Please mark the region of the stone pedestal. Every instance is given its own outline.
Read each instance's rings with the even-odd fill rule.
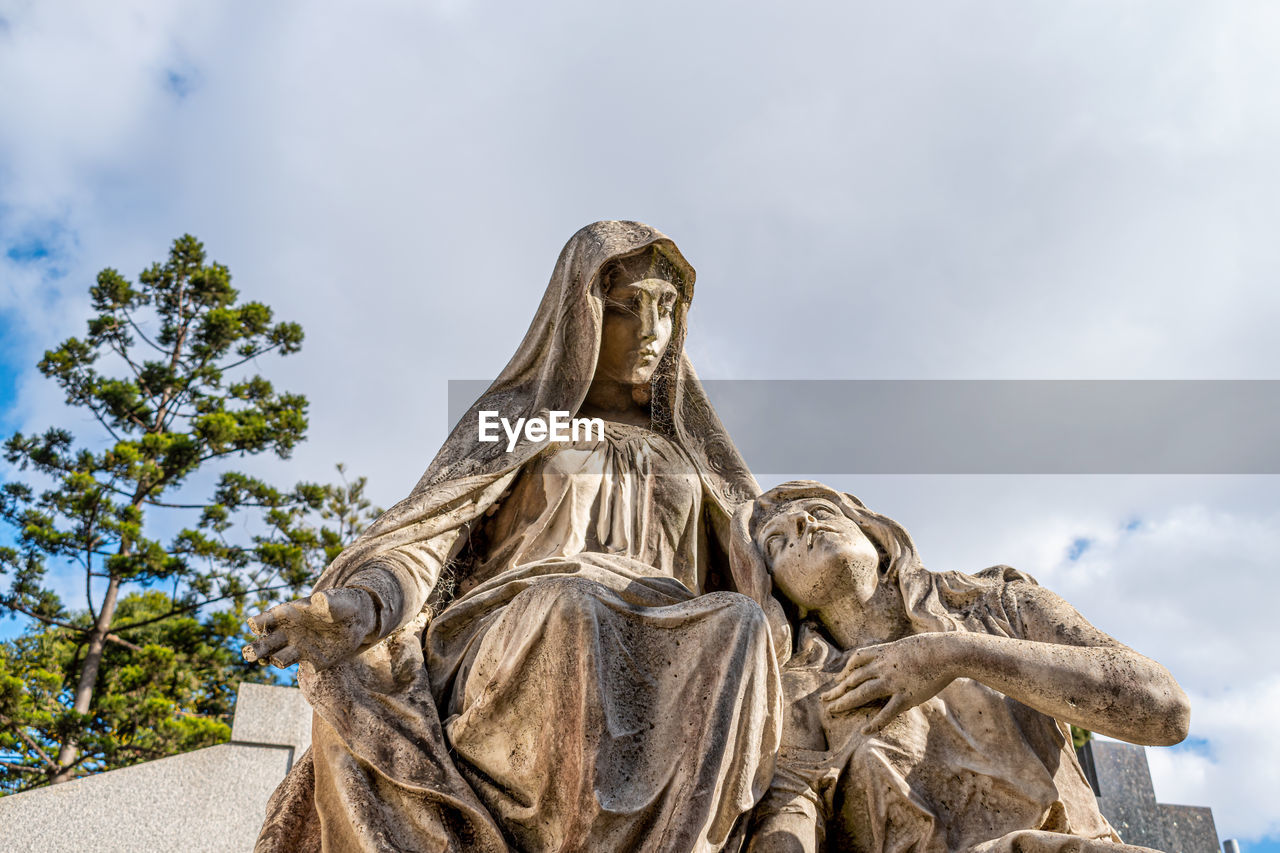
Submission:
[[[268,798],[298,756],[310,743],[311,710],[298,689],[244,683],[239,690],[231,742],[0,799],[0,852],[82,853],[88,851],[243,853],[252,849],[263,819]]]
[[[1173,853],[1218,853],[1220,847],[1211,811],[1208,807],[1162,804],[1156,801],[1144,747],[1119,742],[1094,740],[1084,747],[1091,754],[1097,778],[1099,809],[1126,842]]]

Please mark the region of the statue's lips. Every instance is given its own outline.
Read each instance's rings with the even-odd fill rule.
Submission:
[[[813,547],[817,537],[824,534],[835,534],[838,532],[831,528],[815,525],[810,525],[807,529],[807,546],[810,551]]]

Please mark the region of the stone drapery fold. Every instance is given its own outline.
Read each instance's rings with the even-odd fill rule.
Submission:
[[[508,366],[457,425],[411,494],[383,515],[324,572],[315,589],[357,586],[377,602],[380,639],[354,657],[321,671],[300,664],[299,682],[316,713],[312,747],[272,797],[257,853],[303,850],[435,850],[580,849],[591,838],[642,839],[641,850],[715,850],[742,827],[741,817],[767,785],[782,723],[776,664],[760,601],[728,593],[701,595],[713,554],[730,554],[728,519],[760,490],[722,427],[682,347],[695,274],[668,237],[638,222],[600,222],[581,230],[564,248],[530,329]],[[490,409],[513,421],[557,411],[577,412],[595,371],[603,316],[602,272],[610,261],[647,251],[660,251],[679,278],[672,338],[650,388],[654,432],[695,482],[695,511],[689,514],[686,494],[660,488],[641,501],[624,465],[602,490],[609,497],[574,515],[558,538],[581,542],[582,552],[558,554],[555,573],[575,576],[572,594],[545,573],[546,561],[486,566],[503,543],[485,543],[477,553],[475,535],[529,477],[546,490],[545,464],[562,448],[524,438],[513,448],[478,441],[477,412]],[[575,667],[541,697],[552,702],[577,701],[576,734],[545,755],[579,755],[576,800],[560,830],[529,829],[528,795],[481,770],[493,756],[492,739],[512,732],[479,724],[486,689],[524,704],[529,686],[519,674],[537,658]],[[655,711],[670,715],[650,731],[630,734],[627,749],[653,753],[645,767],[677,758],[677,769],[642,789],[643,806],[621,807],[628,794],[605,769],[618,767],[618,706],[625,695],[651,691]],[[476,633],[456,648],[423,637],[434,611],[440,614],[435,632],[475,619]],[[448,672],[464,703],[432,692],[457,648],[468,649],[466,669]],[[480,615],[473,610],[498,576],[503,604]],[[756,591],[768,585],[739,583],[726,562],[715,572],[723,584]],[[662,519],[658,552],[641,552],[648,525]],[[457,601],[440,582],[447,565],[456,576]],[[677,730],[690,745],[686,756],[671,753]],[[547,802],[564,803],[567,782]],[[530,710],[541,726],[556,723]]]

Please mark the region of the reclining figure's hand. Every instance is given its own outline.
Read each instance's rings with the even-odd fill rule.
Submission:
[[[1037,586],[1024,585],[1017,591],[1019,617],[1035,640],[962,631],[917,634],[859,650],[852,654],[832,689],[823,694],[829,713],[842,714],[881,699],[888,701],[864,729],[866,735],[879,730],[899,714],[932,698],[956,678],[969,678],[1060,721],[1123,740],[1144,745],[1172,745],[1187,737],[1190,709],[1185,693],[1165,668],[1097,630],[1058,596]]]
[[[958,635],[950,633],[924,633],[858,649],[849,659],[839,675],[836,684],[821,696],[831,714],[846,714],[878,700],[887,700],[884,706],[863,729],[863,734],[872,734],[880,730],[893,718],[935,696],[955,678],[949,667],[939,664],[948,658],[942,652],[947,643]]]
[[[298,661],[307,661],[318,669],[323,669],[355,653],[372,639],[378,625],[376,605],[368,592],[355,588],[338,588],[317,592],[308,597],[279,605],[249,619],[249,628],[260,638],[243,649],[244,658],[251,662],[265,659],[277,667],[286,667]]]

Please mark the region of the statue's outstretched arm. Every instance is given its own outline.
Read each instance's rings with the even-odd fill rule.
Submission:
[[[305,660],[321,670],[379,641],[421,611],[457,541],[462,537],[456,529],[426,542],[412,543],[381,554],[378,558],[355,569],[336,586],[321,589],[306,597],[281,604],[249,620],[249,627],[260,638],[243,649],[248,661],[266,660],[281,668]]]
[[[835,687],[824,696],[832,713],[842,713],[880,699],[888,699],[884,708],[867,727],[868,733],[879,729],[896,715],[933,697],[955,678],[970,677],[1051,717],[1118,739],[1146,745],[1172,745],[1186,738],[1190,716],[1188,699],[1168,670],[1094,627],[1062,598],[1038,585],[1020,583],[1009,586],[1026,639],[960,631],[917,634],[859,650],[850,658]]]
[[[491,507],[516,475],[514,471],[498,476],[479,478],[452,487],[438,512],[423,511],[420,504],[430,505],[431,496],[412,495],[382,516],[364,536],[345,551],[322,576],[311,596],[282,604],[250,619],[248,624],[259,639],[242,650],[248,661],[267,660],[281,668],[303,660],[321,670],[376,643],[420,614],[449,560],[466,541],[469,524]]]

